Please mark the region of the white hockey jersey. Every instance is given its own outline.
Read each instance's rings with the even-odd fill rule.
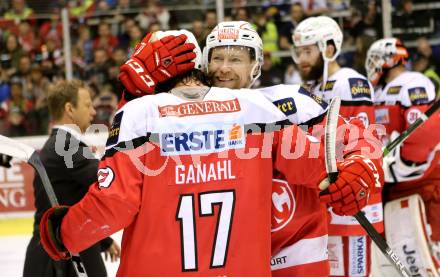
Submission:
[[[341,97],[341,104],[340,115],[346,118],[357,117],[362,119],[367,128],[369,124],[374,122],[374,115],[372,106],[374,97],[372,84],[367,79],[367,78],[350,68],[342,68],[329,77],[324,87],[322,87],[322,83],[313,86],[311,92],[315,95],[321,97],[324,101],[328,102],[336,96]]]
[[[320,122],[325,115],[328,104],[320,97],[312,94],[303,87],[299,85],[275,85],[277,86],[265,87],[267,88],[257,89],[280,110],[284,113],[287,118],[291,123],[300,125],[303,124],[309,126]]]
[[[424,112],[435,99],[436,94],[434,86],[430,79],[421,73],[408,71],[402,73],[383,87],[378,87],[376,91],[375,119],[378,124],[383,124],[386,128],[386,135],[382,137],[383,143],[388,143],[389,137],[393,131],[401,133],[405,130]],[[401,144],[400,149],[400,157],[408,163],[424,163],[428,161],[431,165],[426,164],[426,173],[430,172],[437,162],[438,158],[435,154],[435,148],[440,142],[440,132],[435,131],[440,125],[440,119],[438,113],[434,113],[431,118],[422,125]],[[419,175],[419,179],[423,179],[427,174]],[[408,171],[408,176],[412,173]]]
[[[312,93],[323,98],[327,103],[336,96],[341,97],[341,102],[340,115],[347,119],[355,117],[360,118],[366,127],[375,122],[374,119],[374,114],[373,99],[374,101],[373,87],[367,78],[350,68],[342,68],[329,77],[324,87],[320,84],[313,86],[311,90]],[[329,235],[341,235],[345,236],[356,235],[365,235],[366,233],[354,217],[341,216],[331,213],[331,220],[329,230]],[[370,196],[369,205],[363,209],[368,219],[379,231],[383,230],[383,216],[380,193],[379,192]]]

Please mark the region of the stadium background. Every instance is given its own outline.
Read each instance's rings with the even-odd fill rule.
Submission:
[[[268,86],[281,83],[299,83],[300,77],[290,56],[292,28],[303,18],[324,13],[336,19],[344,30],[343,50],[338,60],[341,65],[351,67],[365,75],[364,63],[367,49],[374,40],[384,37],[395,36],[402,39],[412,53],[408,68],[425,73],[433,80],[439,92],[440,77],[440,19],[440,1],[386,0],[382,1],[366,0],[270,0],[266,1],[226,0],[103,0],[97,1],[83,0],[48,1],[42,0],[0,0],[0,134],[14,137],[39,149],[43,144],[51,124],[45,99],[45,95],[51,83],[59,79],[72,77],[84,80],[93,88],[93,99],[97,114],[94,123],[103,127],[98,135],[88,134],[88,140],[101,152],[106,136],[106,127],[110,124],[122,89],[117,79],[119,67],[131,53],[134,47],[148,31],[186,28],[193,32],[202,48],[206,36],[220,20],[244,20],[252,22],[263,40],[265,60],[260,79],[256,86]],[[10,169],[0,168],[0,271],[3,276],[21,276],[25,250],[32,231],[33,199],[32,181],[34,172],[28,165],[15,161]],[[117,264],[109,264],[109,276],[114,276]]]

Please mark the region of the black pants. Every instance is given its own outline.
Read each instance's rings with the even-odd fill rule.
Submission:
[[[27,248],[25,262],[24,264],[23,277],[75,277],[77,276],[73,267],[71,261],[59,261],[59,262],[52,260],[41,246],[39,236],[34,235],[31,240]],[[92,246],[79,254],[86,270],[88,277],[106,277],[107,274],[103,260],[100,253],[100,246],[99,243]]]

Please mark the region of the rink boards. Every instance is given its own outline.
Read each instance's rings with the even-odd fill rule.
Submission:
[[[32,231],[34,204],[33,187],[34,171],[32,167],[25,163],[14,159],[12,162],[12,167],[8,169],[0,167],[0,236],[21,235],[30,235]],[[101,133],[99,134],[90,134],[84,136],[84,140],[88,145],[92,146],[98,156],[103,154],[107,133]],[[38,136],[34,137],[28,137],[16,138],[16,140],[31,146],[38,150],[42,148],[48,136]]]

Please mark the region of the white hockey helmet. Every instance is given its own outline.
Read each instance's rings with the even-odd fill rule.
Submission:
[[[206,45],[203,51],[203,62],[206,73],[208,73],[209,57],[210,51],[214,48],[222,46],[237,46],[248,47],[254,50],[256,63],[251,72],[251,85],[261,74],[261,67],[263,64],[263,44],[261,38],[249,22],[243,21],[232,21],[228,22],[222,22],[218,24],[206,38]]]
[[[155,41],[171,35],[177,36],[183,34],[187,35],[187,41],[186,39],[185,43],[192,43],[195,45],[195,49],[192,50],[195,52],[196,56],[192,61],[196,64],[195,65],[194,69],[203,70],[202,65],[202,52],[200,47],[198,44],[197,40],[194,35],[190,31],[183,29],[180,30],[160,31],[158,31],[154,32],[150,38],[150,42],[154,42]]]
[[[387,69],[392,68],[400,64],[405,64],[407,60],[409,55],[407,50],[399,39],[395,38],[386,38],[375,41],[368,50],[366,59],[365,63],[365,67],[369,81],[374,85],[378,83],[383,74],[383,69]]]
[[[326,16],[317,16],[308,18],[300,22],[298,26],[296,27],[292,36],[293,44],[294,48],[303,46],[316,44],[323,57],[324,61],[333,61],[337,58],[340,53],[342,45],[343,39],[343,34],[337,22],[331,18]],[[325,52],[327,45],[328,41],[333,41],[336,51],[332,57],[326,57]],[[295,62],[298,63],[298,61],[295,50],[292,55]]]

